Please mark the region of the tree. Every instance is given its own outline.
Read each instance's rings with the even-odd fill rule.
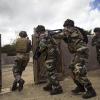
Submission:
[[[1,48],[2,53],[7,53],[8,56],[12,56],[16,55],[16,52],[15,43],[11,44],[12,45],[9,44],[5,45],[2,47]]]

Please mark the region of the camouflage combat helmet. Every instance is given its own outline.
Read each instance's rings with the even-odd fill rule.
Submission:
[[[45,32],[45,27],[43,25],[39,25],[36,27],[36,31],[37,33],[41,32]]]
[[[20,37],[27,37],[27,35],[26,31],[21,31],[19,34]]]
[[[94,32],[100,32],[100,27],[96,27],[94,30]]]
[[[69,19],[68,19],[64,22],[63,27],[69,26],[73,27],[74,25],[74,21]]]

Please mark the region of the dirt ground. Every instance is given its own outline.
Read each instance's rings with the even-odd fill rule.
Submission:
[[[42,87],[46,84],[34,85],[33,78],[33,71],[32,66],[28,66],[23,74],[23,77],[25,80],[26,81],[25,84],[23,91],[20,92],[16,91],[17,92],[12,92],[4,94],[0,94],[0,100],[83,100],[82,97],[82,95],[77,95],[77,96],[72,94],[71,92],[72,88],[73,90],[75,86],[72,80],[69,76],[63,81],[61,81],[61,84],[63,88],[63,93],[58,95],[53,96],[49,95],[49,92],[47,92],[43,91]],[[99,69],[97,70],[96,70],[88,72],[89,73],[88,76],[92,83],[93,83],[93,87],[96,89],[97,95],[96,97],[89,99],[87,100],[100,100],[100,69]],[[9,67],[7,68],[3,68],[3,88],[10,88],[13,81],[13,75],[11,69],[13,68]]]

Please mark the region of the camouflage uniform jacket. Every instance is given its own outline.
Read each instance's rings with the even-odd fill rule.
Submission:
[[[57,36],[54,37],[60,39],[58,38],[62,38],[68,45],[68,48],[71,54],[72,52],[72,54],[75,53],[87,50],[88,49],[85,42],[83,40],[83,36],[80,31],[76,28],[75,27],[69,30],[64,30],[67,31],[60,34]]]
[[[46,52],[46,56],[47,56],[46,60],[49,59],[55,58],[56,56],[57,51],[58,51],[56,42],[54,38],[50,37],[48,37],[48,34],[43,34],[45,35],[41,35],[39,39],[40,43],[39,41],[39,50],[42,54],[43,51]]]

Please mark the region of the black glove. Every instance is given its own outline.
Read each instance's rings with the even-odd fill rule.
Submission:
[[[36,61],[39,57],[40,57],[41,53],[42,52],[36,51],[33,57]]]

